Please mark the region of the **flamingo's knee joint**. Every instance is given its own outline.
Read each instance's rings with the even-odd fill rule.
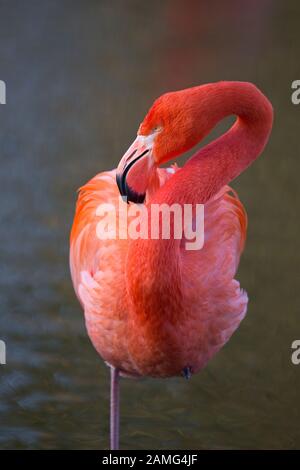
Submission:
[[[189,379],[191,378],[192,374],[192,368],[189,366],[187,366],[183,368],[182,373],[183,377],[188,380]]]

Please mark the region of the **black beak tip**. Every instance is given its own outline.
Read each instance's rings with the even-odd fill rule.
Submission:
[[[117,174],[116,177],[116,181],[121,197],[127,201],[127,203],[132,202],[138,204],[140,204],[144,202],[145,198],[145,194],[142,194],[138,193],[128,186],[128,185],[122,176],[122,175]]]
[[[122,173],[116,175],[116,182],[119,189],[120,193],[123,198],[127,198],[127,202],[132,202],[138,204],[144,203],[145,198],[145,194],[138,193],[128,186],[126,179],[128,173],[132,166],[145,155],[149,152],[149,149],[146,149],[139,155],[133,159],[129,163],[127,158],[127,163],[123,169]],[[136,150],[130,155],[129,159],[135,154]]]
[[[132,202],[137,204],[141,204],[144,202],[145,198],[145,194],[138,193],[131,188],[125,183],[126,192],[127,202]]]

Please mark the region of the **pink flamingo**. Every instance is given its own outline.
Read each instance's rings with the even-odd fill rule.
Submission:
[[[163,378],[182,375],[188,378],[203,368],[214,354],[227,342],[246,314],[248,297],[234,278],[246,238],[247,218],[245,210],[234,191],[227,185],[252,163],[263,151],[272,128],[273,113],[271,103],[253,84],[245,82],[217,82],[165,94],[156,100],[140,126],[137,137],[115,170],[98,174],[80,189],[71,236],[70,259],[72,278],[75,290],[84,310],[88,334],[97,351],[111,368],[111,448],[117,450],[119,438],[119,376],[146,376]],[[153,203],[205,205],[205,241],[202,250],[187,251],[181,241],[172,236],[168,239],[99,239],[96,235],[98,219],[96,212],[99,204],[110,202],[117,210],[119,202],[119,191],[132,202],[145,203],[147,208]],[[235,123],[225,134],[195,153],[182,168],[158,168],[162,164],[192,148],[206,136],[220,120],[230,115],[237,115]]]

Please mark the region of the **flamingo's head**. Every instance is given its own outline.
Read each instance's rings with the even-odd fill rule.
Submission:
[[[128,201],[143,202],[149,182],[158,165],[164,163],[188,150],[197,144],[205,134],[201,135],[201,123],[205,128],[205,116],[201,118],[201,113],[199,109],[199,91],[196,98],[195,88],[164,94],[156,100],[139,127],[137,137],[122,158],[117,169],[117,181],[120,192]]]

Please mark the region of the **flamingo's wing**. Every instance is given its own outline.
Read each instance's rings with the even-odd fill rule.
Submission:
[[[236,193],[228,186],[226,186],[204,206],[204,247],[198,251],[185,251],[184,276],[186,280],[186,288],[189,293],[190,308],[199,318],[199,331],[195,330],[195,334],[203,342],[204,350],[208,351],[205,362],[226,343],[246,314],[248,299],[246,292],[240,288],[239,282],[234,279],[245,243],[247,226],[247,217],[246,212]]]
[[[103,254],[103,249],[111,244],[99,239],[97,235],[97,225],[100,220],[97,216],[97,211],[101,204],[111,204],[117,211],[117,202],[118,194],[115,182],[115,171],[101,173],[97,175],[79,189],[79,193],[76,208],[70,239],[70,265],[72,278],[75,290],[77,295],[81,281],[81,273],[85,271],[89,272],[93,277],[100,268],[105,268],[104,262],[101,258]]]
[[[107,211],[109,220],[119,223],[119,203],[124,204],[120,200],[115,178],[115,170],[101,173],[96,176],[80,189],[76,209],[74,221],[71,233],[70,248],[70,269],[75,290],[84,310],[88,333],[96,349],[107,362],[114,364],[114,358],[118,357],[119,364],[123,363],[124,368],[130,369],[125,342],[126,338],[125,329],[127,315],[124,276],[124,266],[127,249],[127,240],[113,239],[102,239],[98,224],[101,220],[99,209]]]

